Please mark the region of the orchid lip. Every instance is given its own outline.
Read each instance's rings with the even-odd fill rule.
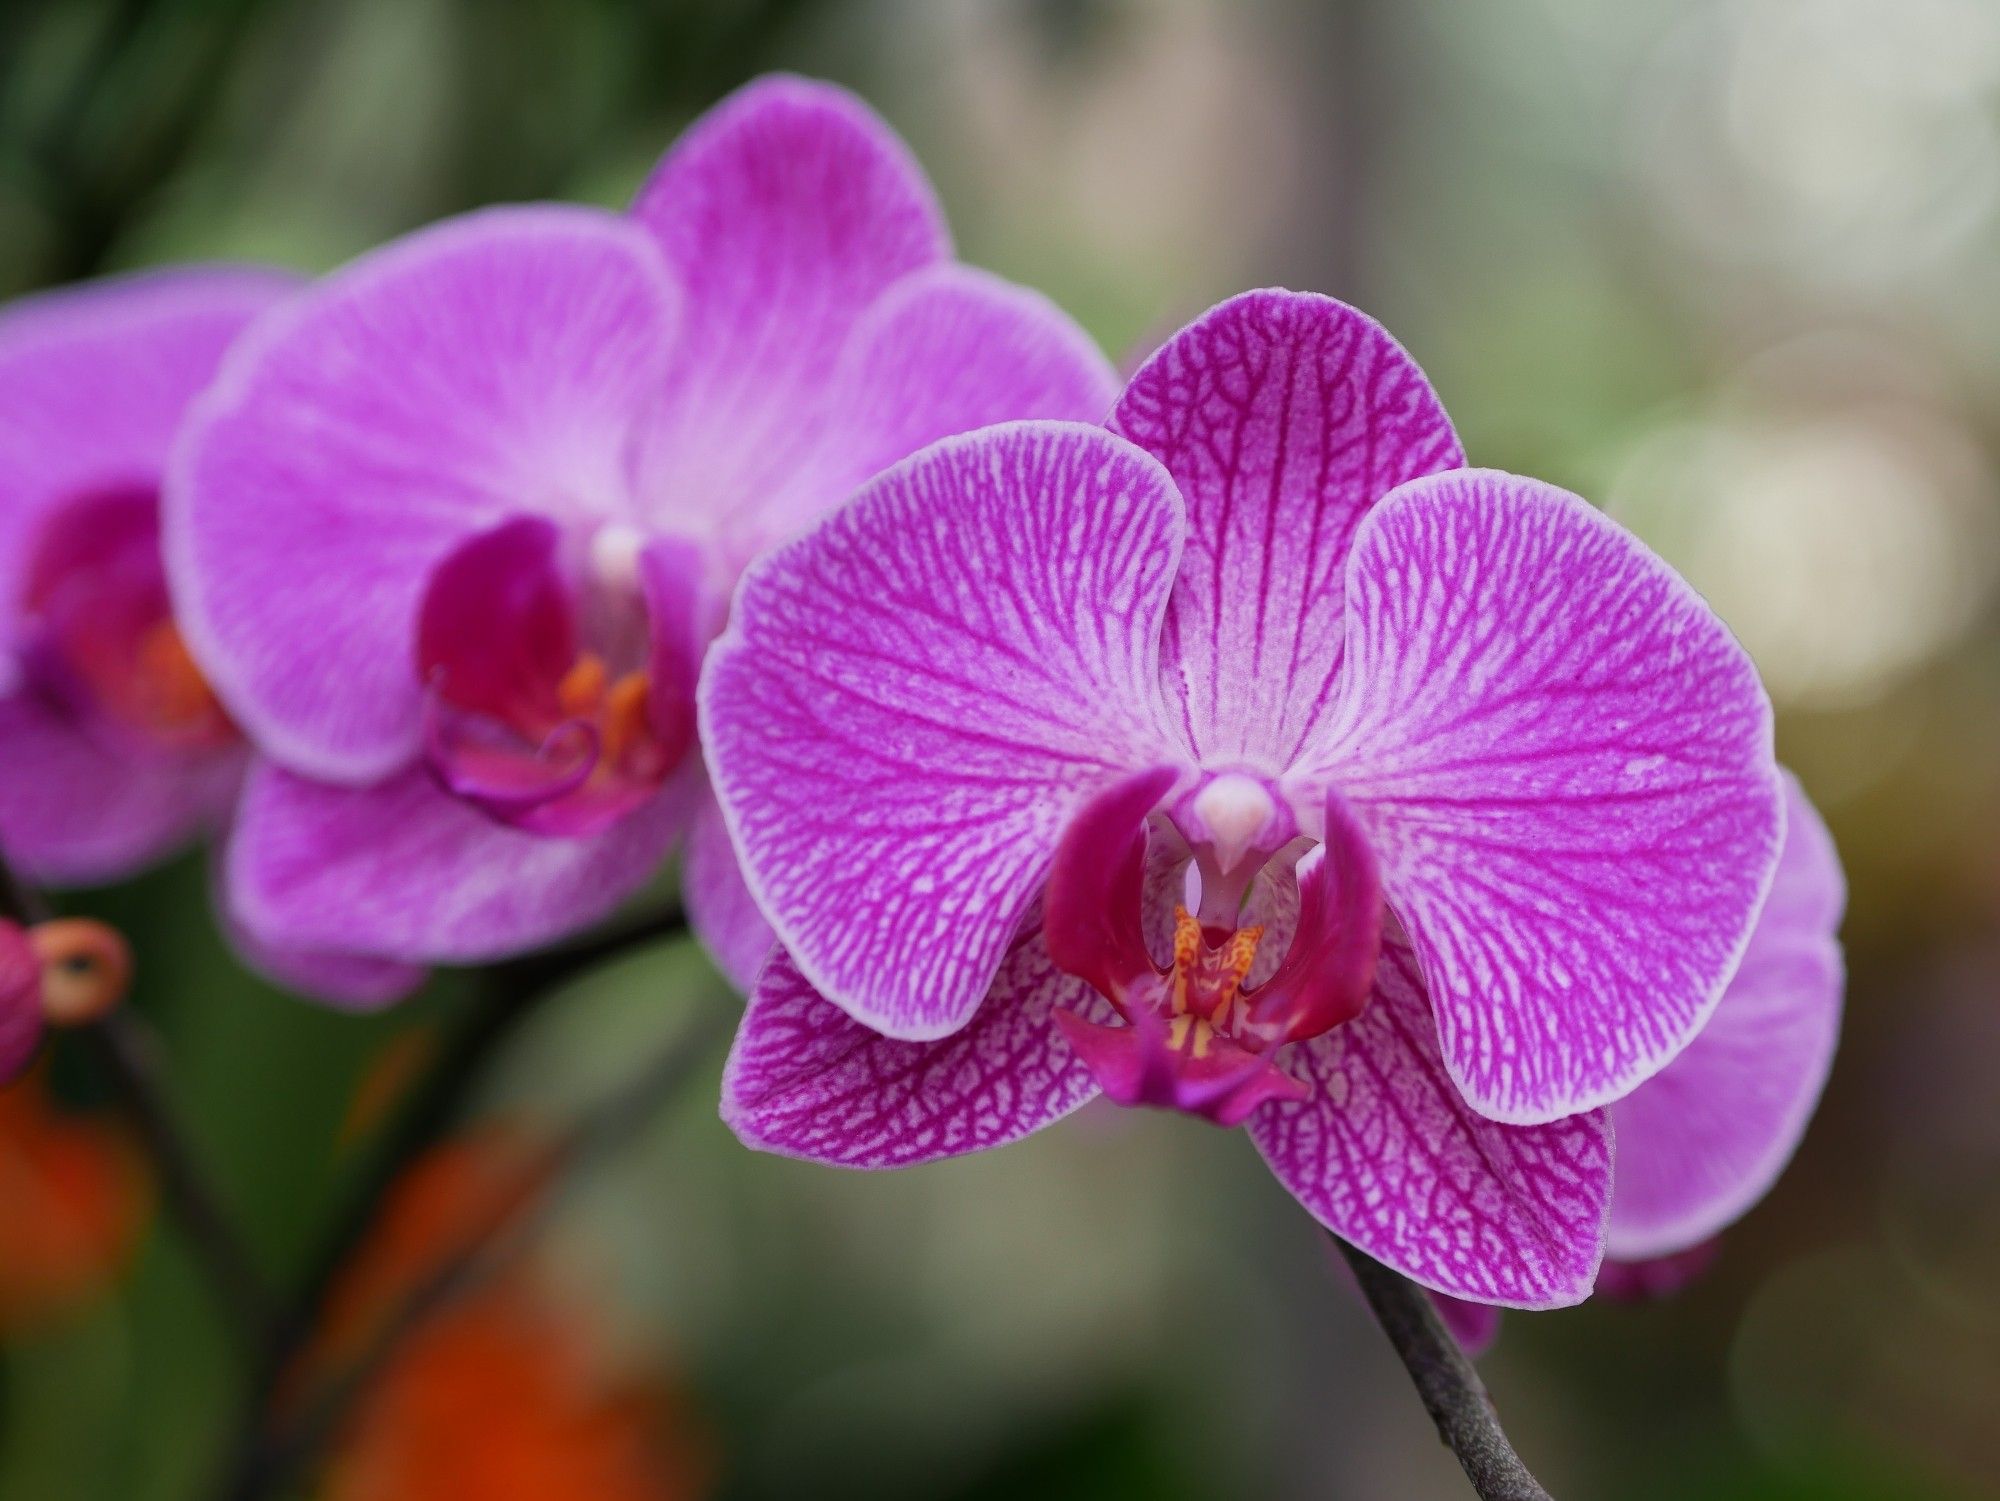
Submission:
[[[1280,1049],[1353,1019],[1367,1002],[1381,940],[1382,904],[1374,857],[1338,796],[1326,801],[1326,843],[1306,853],[1291,873],[1276,870],[1275,848],[1250,861],[1242,852],[1295,828],[1261,784],[1217,777],[1180,805],[1206,814],[1190,847],[1202,887],[1199,916],[1184,905],[1174,908],[1172,952],[1156,960],[1144,941],[1145,868],[1156,837],[1151,817],[1176,778],[1164,769],[1129,778],[1095,799],[1073,820],[1053,862],[1044,904],[1044,935],[1056,965],[1088,981],[1117,1011],[1124,1025],[1106,1025],[1075,1017],[1061,1021],[1065,1035],[1115,1101],[1169,1107],[1223,1124],[1234,1124],[1267,1100],[1298,1097],[1292,1079],[1275,1061]],[[1296,880],[1300,906],[1289,933],[1268,935],[1287,944],[1281,960],[1260,985],[1247,983],[1268,932],[1254,917],[1251,887],[1268,870],[1267,880]],[[1212,905],[1217,833],[1238,847],[1235,865],[1226,872],[1227,901]],[[1167,820],[1182,837],[1191,832],[1179,818]]]
[[[656,643],[640,539],[609,527],[592,534],[583,578],[563,565],[564,535],[547,518],[523,515],[470,538],[437,565],[424,600],[419,627],[418,663],[427,691],[424,741],[427,764],[441,786],[500,822],[537,834],[585,838],[602,832],[646,804],[684,757],[691,742],[691,714],[677,707],[691,690]]]

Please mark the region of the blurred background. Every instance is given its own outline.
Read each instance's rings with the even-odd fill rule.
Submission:
[[[1512,1316],[1483,1368],[1519,1447],[1561,1497],[1894,1499],[2000,1497],[2000,478],[2000,7],[1987,0],[778,0],[638,5],[606,0],[9,0],[0,7],[0,295],[161,261],[232,256],[318,271],[427,220],[501,198],[623,202],[685,121],[756,71],[797,68],[858,88],[908,137],[939,183],[966,258],[1047,289],[1122,358],[1231,291],[1271,283],[1331,292],[1380,316],[1430,372],[1477,462],[1535,473],[1578,489],[1646,537],[1707,594],[1756,655],[1780,708],[1779,748],[1829,818],[1851,877],[1849,1020],[1828,1096],[1795,1166],[1697,1284],[1669,1303]],[[396,1445],[452,1421],[496,1450],[497,1496],[993,1498],[1454,1498],[1467,1493],[1398,1367],[1307,1224],[1239,1137],[1144,1113],[1094,1113],[1003,1153],[893,1176],[844,1176],[742,1152],[714,1117],[719,1065],[568,1204],[507,1307],[469,1308],[431,1362],[466,1392],[457,1409],[385,1396],[327,1482],[335,1501],[458,1501]],[[201,1491],[234,1408],[233,1369],[191,1266],[97,1119],[89,1072],[60,1052],[33,1097],[0,1102],[0,1499],[168,1501]],[[467,1002],[450,976],[390,1018],[321,1012],[247,978],[214,935],[197,858],[87,904],[127,928],[192,1126],[273,1267],[299,1266],[410,1043]],[[666,945],[589,979],[520,1039],[482,1107],[494,1120],[557,1120],[606,1090],[692,1007],[731,1004],[692,947]]]

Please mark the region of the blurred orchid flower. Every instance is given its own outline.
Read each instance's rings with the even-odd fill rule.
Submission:
[[[1768,702],[1747,659],[1702,601],[1639,543],[1575,497],[1529,479],[1471,470],[1423,374],[1373,321],[1324,297],[1261,291],[1224,303],[1173,339],[1140,371],[1102,428],[1016,423],[936,445],[870,483],[847,507],[751,568],[702,682],[702,729],[731,836],[784,949],[761,974],[726,1077],[724,1115],[750,1144],[834,1163],[889,1167],[1002,1144],[1048,1124],[1097,1093],[1245,1125],[1281,1181],[1333,1231],[1429,1287],[1491,1303],[1552,1307],[1587,1295],[1601,1255],[1610,1187],[1609,1104],[1657,1073],[1698,1033],[1737,966],[1773,873],[1783,821]]]
[[[233,357],[180,444],[166,508],[171,571],[191,642],[223,701],[269,760],[251,778],[227,876],[231,907],[252,934],[291,947],[350,946],[415,962],[484,960],[539,945],[600,919],[655,874],[677,837],[689,835],[683,885],[694,926],[727,972],[748,983],[771,937],[744,891],[703,779],[692,705],[698,667],[741,565],[889,464],[936,438],[1009,417],[1101,418],[1116,391],[1108,365],[1079,329],[1041,297],[955,263],[933,193],[904,145],[861,102],[830,86],[781,77],[751,84],[699,121],[663,160],[627,215],[551,205],[489,209],[416,233],[335,274],[268,321]]]
[[[127,878],[226,823],[249,759],[245,743],[189,653],[172,610],[160,552],[160,494],[171,441],[186,411],[243,329],[295,289],[291,279],[258,267],[210,266],[144,273],[22,300],[0,312],[0,625],[7,637],[0,672],[0,847],[25,876],[57,885],[96,885]],[[409,991],[421,973],[341,952],[290,951],[239,943],[252,963],[299,989],[352,1003],[376,1002]]]

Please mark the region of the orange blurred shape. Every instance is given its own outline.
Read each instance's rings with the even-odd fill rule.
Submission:
[[[531,1262],[515,1261],[419,1324],[374,1386],[360,1399],[327,1473],[323,1501],[543,1501],[570,1496],[598,1501],[679,1501],[706,1491],[705,1450],[678,1396],[657,1373],[637,1373],[611,1359],[592,1321],[548,1292]],[[492,1229],[539,1173],[538,1157],[516,1138],[492,1133],[438,1148],[411,1169],[386,1206],[383,1220],[337,1290],[310,1370],[321,1373],[365,1344],[381,1321],[448,1256]]]
[[[126,1265],[150,1214],[150,1193],[133,1151],[119,1127],[108,1119],[62,1111],[49,1094],[44,1070],[37,1069],[0,1091],[0,1257],[0,1338],[32,1331],[108,1292]]]

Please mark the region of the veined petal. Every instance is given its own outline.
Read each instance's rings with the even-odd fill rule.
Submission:
[[[720,801],[752,892],[802,973],[829,999],[887,1035],[921,1041],[957,1031],[983,998],[1072,812],[1127,772],[1182,758],[1159,727],[1157,633],[1180,547],[1183,511],[1166,473],[1147,455],[1098,429],[1059,423],[1018,423],[943,442],[877,478],[831,518],[753,566],[739,591],[730,628],[711,653],[700,687],[702,735]]]
[[[421,767],[369,788],[347,788],[309,781],[262,762],[251,772],[229,848],[226,888],[233,916],[264,944],[310,952],[363,953],[411,963],[478,963],[535,948],[606,918],[654,874],[686,821],[693,779],[684,777],[610,830],[587,838],[546,837],[507,827],[442,790]]]
[[[915,157],[873,111],[846,90],[796,77],[753,81],[698,120],[664,158],[633,204],[632,214],[656,239],[686,290],[686,319],[669,387],[645,443],[646,489],[677,512],[727,514],[773,493],[818,443],[829,405],[828,382],[849,334],[868,307],[900,277],[946,258],[951,248],[941,212]]]
[[[1704,1029],[1670,1065],[1610,1108],[1620,1142],[1608,1250],[1620,1260],[1657,1259],[1702,1243],[1742,1215],[1766,1193],[1796,1149],[1830,1070],[1839,1027],[1844,968],[1837,932],[1845,902],[1844,880],[1832,839],[1794,777],[1785,773],[1787,829],[1776,875],[1741,964]]]
[[[225,817],[241,775],[242,756],[235,752],[189,758],[134,758],[115,754],[30,693],[0,699],[0,751],[6,766],[0,777],[0,846],[23,873],[35,881],[59,886],[100,884],[125,878],[197,839]]]
[[[1380,326],[1360,312],[1323,296],[1272,290],[1247,293],[1225,302],[1170,339],[1140,370],[1115,408],[1110,426],[1152,452],[1172,473],[1188,504],[1190,537],[1167,623],[1163,657],[1167,682],[1179,698],[1188,738],[1208,761],[1243,758],[1274,772],[1286,767],[1327,717],[1347,629],[1340,581],[1355,529],[1368,509],[1402,481],[1464,463],[1454,431],[1421,370]]]
[[[782,951],[766,966],[751,999],[725,1072],[722,1117],[747,1146],[832,1165],[861,1168],[901,1167],[1005,1145],[1055,1122],[1098,1094],[1098,1085],[1053,1024],[1058,1010],[1108,1015],[1108,1007],[1082,982],[1056,969],[1038,940],[1028,939],[1007,956],[986,1003],[963,1029],[942,1041],[908,1042],[882,1037],[818,995]]]
[[[1372,512],[1355,538],[1347,584],[1350,629],[1335,721],[1299,775],[1335,786],[1354,808],[1380,859],[1385,891],[1421,958],[1448,1066],[1470,1103],[1493,1119],[1525,1124],[1556,1119],[1618,1099],[1669,1062],[1706,1022],[1742,953],[1775,863],[1783,823],[1768,701],[1746,655],[1699,597],[1640,543],[1575,496],[1543,484],[1489,471],[1462,471],[1409,483]]]
[[[0,311],[0,522],[0,600],[13,610],[49,507],[93,493],[133,490],[157,492],[175,431],[194,397],[211,381],[227,347],[251,321],[295,289],[293,279],[261,268],[216,265],[135,274],[20,300]]]
[[[345,783],[372,780],[408,764],[420,745],[422,688],[413,664],[418,607],[432,567],[467,536],[521,511],[581,519],[630,518],[633,502],[627,464],[636,429],[665,376],[678,296],[652,239],[623,218],[578,207],[497,208],[446,222],[362,258],[275,314],[237,348],[184,431],[169,476],[164,532],[178,611],[195,652],[231,711],[262,748],[298,771]]]
[[[1566,1306],[1588,1297],[1601,1258],[1611,1183],[1611,1131],[1602,1111],[1539,1126],[1508,1126],[1486,1119],[1468,1107],[1443,1066],[1416,958],[1401,941],[1385,940],[1371,1004],[1358,1018],[1287,1051],[1313,1092],[1303,1102],[1266,1104],[1245,1127],[1279,1179],[1322,1224],[1364,1252],[1434,1291],[1485,1303],[1528,1308]]]
[[[948,263],[912,273],[881,297],[856,327],[831,378],[824,438],[780,492],[747,517],[735,545],[747,556],[830,510],[869,477],[936,440],[1004,421],[1039,418],[1099,423],[1118,392],[1115,374],[1100,350],[1068,316],[1041,295],[970,267]]]
[[[722,816],[712,797],[704,796],[693,818],[684,853],[681,874],[682,895],[691,929],[725,977],[741,992],[749,994],[775,943],[775,934],[749,892],[729,840]]]

